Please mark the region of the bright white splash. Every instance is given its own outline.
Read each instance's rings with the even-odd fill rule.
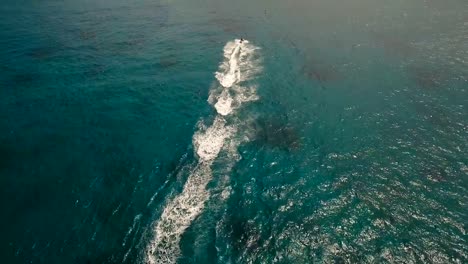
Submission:
[[[228,42],[224,48],[224,54],[225,60],[220,66],[219,70],[215,75],[221,85],[220,89],[213,89],[210,93],[209,102],[214,105],[215,108],[219,114],[225,116],[230,114],[244,102],[253,101],[258,99],[255,87],[246,87],[242,86],[242,83],[251,79],[261,71],[260,61],[256,52],[259,48],[244,40],[241,44],[239,40]]]
[[[209,162],[215,159],[218,155],[225,142],[226,138],[230,137],[231,134],[233,134],[234,130],[233,128],[226,127],[224,119],[218,116],[215,119],[212,125],[203,132],[197,132],[193,137],[193,143],[195,147],[200,162]]]
[[[146,253],[146,262],[151,264],[162,263],[175,263],[180,254],[179,244],[182,235],[192,222],[203,210],[204,206],[210,195],[206,188],[212,177],[211,165],[223,148],[227,148],[231,151],[238,146],[239,141],[231,140],[236,131],[236,124],[228,125],[223,116],[231,115],[242,103],[258,99],[254,87],[246,88],[240,86],[241,82],[248,80],[261,70],[259,66],[259,60],[255,56],[255,52],[258,48],[245,41],[236,40],[227,43],[224,48],[224,55],[225,59],[216,73],[220,86],[212,90],[208,101],[214,106],[218,113],[211,126],[205,127],[200,123],[200,127],[193,137],[193,143],[198,160],[198,164],[192,169],[181,193],[172,200],[167,203],[160,218],[155,227],[154,234],[154,240],[148,245]]]
[[[228,93],[223,91],[223,92],[218,99],[218,100],[214,106],[218,113],[221,115],[225,116],[231,113],[232,112],[233,104],[233,99]]]

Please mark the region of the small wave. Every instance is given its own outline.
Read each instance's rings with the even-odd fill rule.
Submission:
[[[134,218],[132,226],[129,228],[123,240],[122,245],[123,246],[125,246],[127,243],[129,237],[132,233],[136,226],[139,225],[140,220],[142,216],[142,214],[139,214],[134,217]]]

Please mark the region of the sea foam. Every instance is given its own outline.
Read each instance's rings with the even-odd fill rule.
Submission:
[[[198,130],[193,137],[193,143],[198,161],[193,167],[181,193],[172,200],[168,201],[154,229],[154,238],[149,244],[146,251],[146,263],[175,263],[180,254],[179,243],[182,235],[196,217],[201,214],[210,195],[206,187],[213,177],[211,166],[224,147],[230,152],[237,148],[240,141],[233,138],[237,131],[235,122],[229,125],[225,118],[229,115],[233,115],[243,102],[258,100],[254,87],[243,87],[241,83],[248,80],[261,70],[259,60],[255,55],[255,51],[259,49],[246,41],[235,40],[227,43],[224,48],[224,59],[215,75],[220,84],[214,87],[210,93],[209,101],[214,107],[218,114],[211,125],[207,127],[200,121]]]

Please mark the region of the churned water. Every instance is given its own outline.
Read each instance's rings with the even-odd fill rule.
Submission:
[[[1,263],[397,263],[468,263],[467,219],[468,213],[468,2],[461,0],[378,0],[250,1],[178,0],[18,1],[4,0],[0,5],[0,140],[0,253]]]

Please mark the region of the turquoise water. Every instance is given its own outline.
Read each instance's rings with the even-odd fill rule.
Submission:
[[[127,1],[15,1],[5,0],[0,5],[0,199],[2,207],[0,249],[1,263],[464,263],[468,262],[467,220],[468,216],[468,4],[463,0],[431,1],[306,0],[282,1],[147,0]]]

